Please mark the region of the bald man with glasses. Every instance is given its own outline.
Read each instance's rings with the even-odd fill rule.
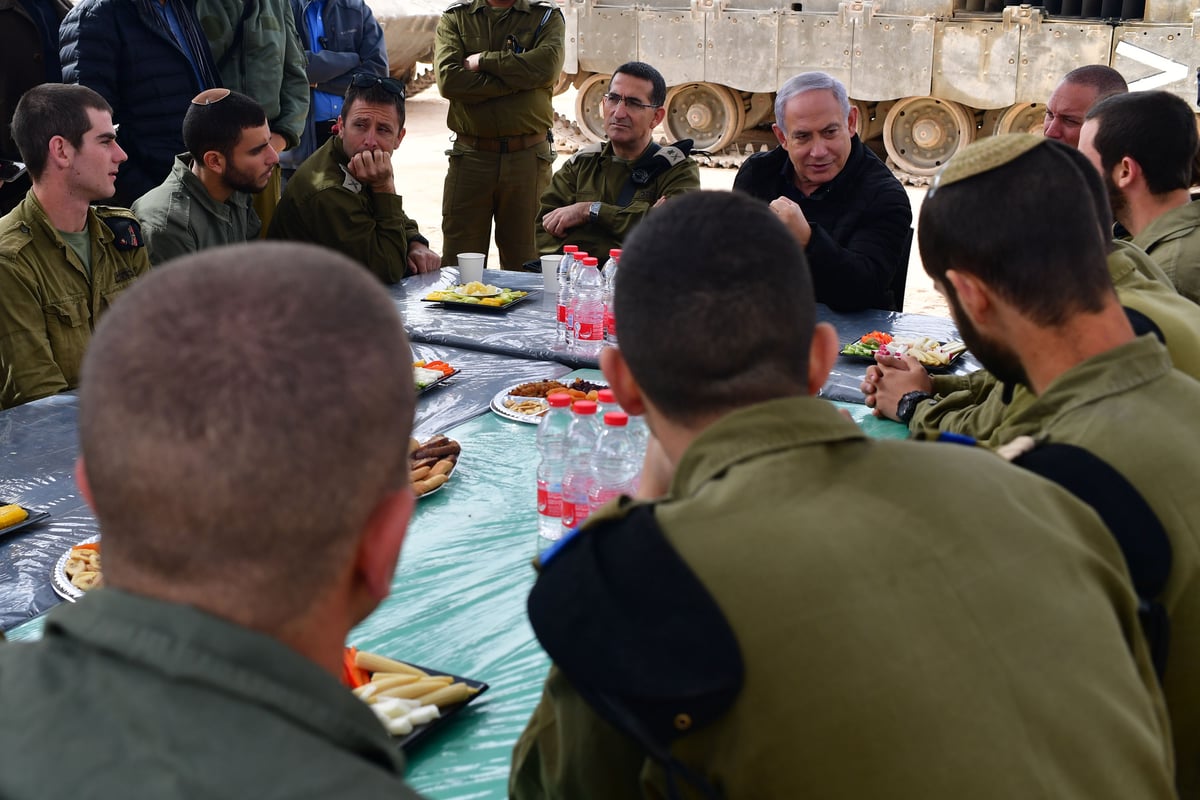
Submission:
[[[613,74],[608,91],[601,99],[607,141],[579,150],[554,176],[549,189],[543,195],[537,225],[538,250],[543,254],[559,252],[564,244],[574,244],[603,262],[610,249],[619,248],[627,235],[649,212],[671,196],[700,189],[698,164],[690,158],[691,140],[685,140],[664,148],[652,142],[652,132],[665,116],[666,84],[661,74],[649,64],[632,62],[620,66]]]

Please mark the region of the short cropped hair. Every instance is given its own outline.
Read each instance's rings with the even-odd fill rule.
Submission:
[[[1111,216],[1097,171],[1080,152],[1059,142],[1049,139],[1005,164],[929,192],[923,202],[918,229],[921,259],[930,276],[945,283],[947,270],[953,269],[973,274],[1037,324],[1048,327],[1061,324],[1074,314],[1099,311],[1114,291],[1107,267],[1108,239],[1102,226],[1111,226]]]
[[[191,103],[185,115],[182,132],[185,146],[197,163],[202,162],[205,154],[210,151],[218,152],[228,159],[239,142],[244,129],[260,127],[267,124],[267,116],[262,106],[246,95],[233,91],[218,101],[205,104]]]
[[[345,118],[349,116],[352,106],[355,102],[396,107],[400,128],[404,128],[406,120],[405,97],[389,91],[379,84],[367,87],[358,87],[351,84],[345,94],[341,115]]]
[[[1062,82],[1088,86],[1094,89],[1097,94],[1097,100],[1117,94],[1127,93],[1129,89],[1126,81],[1119,71],[1109,66],[1097,64],[1078,67],[1065,75]]]
[[[613,75],[622,74],[649,81],[652,85],[650,101],[654,106],[661,106],[665,104],[667,89],[664,77],[655,67],[643,62],[634,61],[623,64],[613,71]]]
[[[1087,120],[1096,119],[1098,123],[1094,144],[1106,173],[1127,156],[1138,163],[1145,177],[1148,190],[1157,195],[1190,187],[1193,166],[1200,143],[1194,114],[1186,101],[1166,91],[1150,91],[1109,96],[1091,107],[1086,116]]]
[[[851,106],[846,88],[840,81],[823,72],[815,71],[799,74],[789,79],[777,93],[774,108],[776,122],[782,130],[784,123],[784,115],[787,103],[800,94],[816,90],[827,90],[833,93],[845,117],[849,116]]]
[[[815,321],[814,289],[802,247],[764,204],[742,193],[696,192],[676,197],[642,221],[626,240],[621,259],[621,278],[616,287],[615,306],[621,329],[620,350],[639,385],[656,408],[673,421],[684,424],[774,398],[806,393],[809,352]],[[735,241],[729,237],[730,230],[739,231]]]
[[[277,626],[303,613],[347,564],[371,513],[388,493],[409,485],[408,444],[415,400],[409,344],[393,300],[368,271],[341,254],[315,246],[280,242],[209,249],[175,261],[138,280],[103,317],[89,346],[82,373],[80,429],[83,458],[104,540],[105,581],[116,587],[163,586],[222,593],[264,627]]]
[[[48,161],[48,144],[53,137],[61,136],[75,148],[82,147],[84,135],[91,129],[88,109],[112,113],[112,108],[104,98],[92,89],[76,84],[47,83],[36,86],[26,91],[17,104],[11,124],[12,137],[32,178],[40,178],[44,172]]]

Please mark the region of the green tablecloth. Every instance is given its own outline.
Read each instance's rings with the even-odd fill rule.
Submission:
[[[389,599],[350,634],[350,643],[359,648],[484,681],[491,688],[414,749],[410,756],[408,777],[413,786],[434,800],[505,798],[512,747],[537,703],[548,664],[525,617],[525,600],[535,576],[531,564],[536,548],[536,427],[486,413],[453,428],[449,433],[464,446],[454,478],[442,491],[418,501]],[[865,406],[839,403],[875,438],[903,438],[907,433],[903,425],[874,418]],[[9,631],[10,639],[28,639],[40,636],[41,618]],[[581,370],[570,375],[596,381],[601,376],[595,370]]]

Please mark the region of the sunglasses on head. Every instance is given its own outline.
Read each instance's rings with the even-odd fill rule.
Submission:
[[[405,86],[403,82],[392,78],[386,78],[367,73],[355,73],[351,78],[350,85],[356,88],[368,88],[379,86],[389,93],[401,98],[405,98]]]

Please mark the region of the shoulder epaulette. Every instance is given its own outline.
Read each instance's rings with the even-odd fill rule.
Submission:
[[[13,256],[33,240],[32,230],[24,220],[0,233],[0,254],[7,256]]]
[[[577,151],[568,159],[568,163],[573,162],[576,158],[583,157],[595,157],[601,154],[603,145],[600,143],[595,143],[582,148]]]
[[[662,158],[666,160],[669,166],[673,166],[688,159],[693,145],[693,141],[689,139],[684,139],[674,144],[660,147],[658,151],[654,154],[654,158]]]

